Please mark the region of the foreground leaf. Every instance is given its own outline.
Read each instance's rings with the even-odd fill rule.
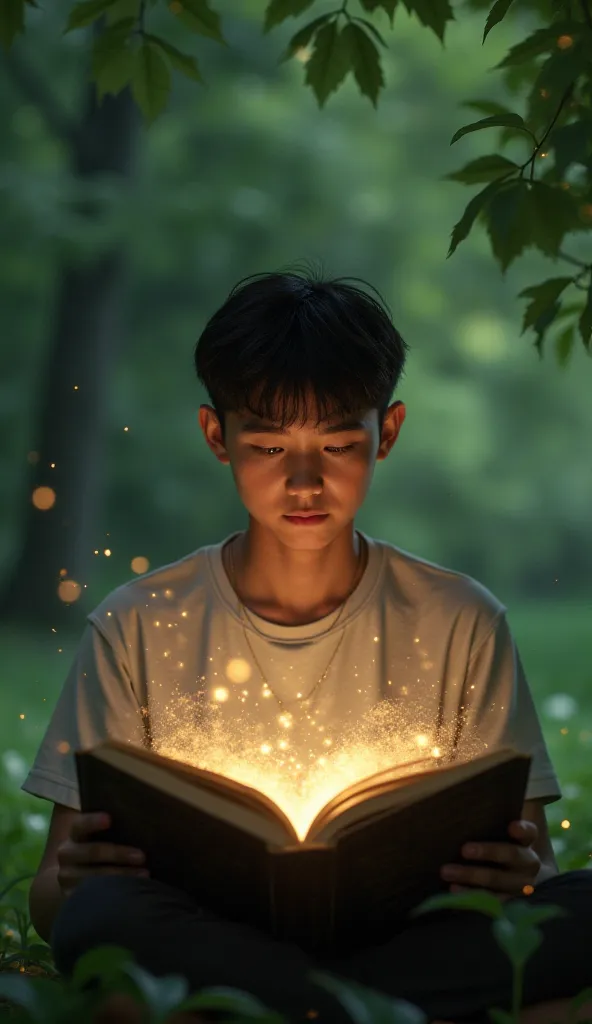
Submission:
[[[343,44],[349,49],[351,65],[354,71],[355,78],[362,93],[370,98],[375,108],[380,90],[385,84],[382,72],[379,53],[375,45],[362,28],[352,22],[348,22],[343,28],[342,33]]]
[[[557,363],[562,369],[567,366],[573,349],[575,344],[575,328],[571,325],[564,329],[555,339],[555,350]]]
[[[263,32],[266,33],[273,27],[282,22],[291,16],[296,17],[312,6],[315,0],[270,0],[265,11]]]
[[[507,954],[515,969],[521,967],[540,946],[543,940],[543,936],[539,929],[531,927],[523,928],[515,925],[506,918],[494,921],[492,928],[495,939],[502,950]]]
[[[427,1017],[421,1009],[404,1000],[393,998],[349,980],[342,979],[326,973],[313,971],[309,976],[312,981],[335,996],[347,1012],[355,1024],[425,1024]]]
[[[170,1015],[186,997],[189,988],[189,984],[186,978],[180,975],[168,975],[160,977],[156,977],[136,963],[132,962],[125,965],[124,973],[134,981],[140,994],[150,1011],[151,1024],[163,1024]]]
[[[108,9],[114,5],[115,0],[83,0],[83,2],[75,4],[70,12],[66,28],[64,34],[78,28],[85,27],[91,24],[103,15]]]
[[[58,1024],[59,1013],[64,1004],[66,998],[62,989],[52,980],[40,978],[32,979],[23,975],[10,972],[1,972],[0,977],[0,998],[4,999],[26,1011],[30,1020],[37,1024]]]
[[[500,900],[492,893],[482,890],[476,890],[472,892],[455,894],[443,893],[429,898],[411,911],[410,916],[415,917],[434,910],[472,910],[481,912],[493,918],[499,918],[503,911],[503,906]]]
[[[25,7],[25,0],[3,0],[0,4],[0,42],[7,51],[10,48],[15,37],[24,31]]]
[[[193,56],[184,53],[165,40],[146,32],[145,37],[146,41],[151,43],[162,51],[170,61],[175,68],[188,77],[203,83],[203,79]]]
[[[589,286],[587,297],[587,301],[579,321],[579,329],[585,347],[590,348],[592,333],[592,280]]]
[[[283,1017],[267,1007],[253,995],[241,990],[223,986],[202,989],[199,993],[193,994],[177,1007],[178,1011],[205,1010],[212,1010],[236,1014],[240,1017],[251,1019],[262,1024],[286,1024]]]

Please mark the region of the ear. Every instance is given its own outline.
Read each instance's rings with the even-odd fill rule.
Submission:
[[[222,427],[218,416],[213,407],[206,404],[201,404],[199,411],[198,418],[201,429],[207,444],[210,449],[219,461],[223,464],[229,464],[230,458],[225,443],[222,432]]]
[[[385,414],[379,448],[376,457],[377,461],[384,460],[390,452],[398,436],[406,415],[406,407],[403,402],[397,401],[389,406]]]

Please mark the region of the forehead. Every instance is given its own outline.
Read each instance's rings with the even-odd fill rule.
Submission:
[[[335,415],[325,418],[318,423],[316,419],[296,420],[293,424],[283,427],[277,422],[255,416],[249,413],[236,414],[236,429],[239,434],[260,433],[268,433],[289,434],[302,431],[324,434],[370,429],[372,412],[367,411],[346,416],[342,415]]]

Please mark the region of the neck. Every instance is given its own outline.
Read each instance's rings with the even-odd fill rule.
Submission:
[[[302,549],[289,547],[267,529],[252,521],[248,529],[233,540],[230,560],[228,546],[223,553],[226,571],[239,598],[246,607],[271,622],[288,625],[303,625],[317,620],[336,610],[349,596],[364,572],[366,556],[365,546],[352,523],[324,547]]]

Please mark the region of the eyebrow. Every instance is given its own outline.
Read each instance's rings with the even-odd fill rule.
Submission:
[[[277,425],[260,423],[256,421],[248,421],[239,428],[239,433],[243,434],[248,433],[261,433],[288,434],[288,428],[281,428]],[[346,431],[365,430],[365,425],[361,421],[353,420],[348,420],[340,423],[329,425],[324,425],[319,432],[323,434],[331,434]]]

